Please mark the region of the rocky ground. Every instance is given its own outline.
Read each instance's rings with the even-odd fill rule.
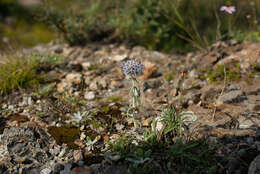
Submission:
[[[163,108],[173,105],[186,117],[183,121],[188,135],[196,139],[206,138],[210,141],[224,145],[221,150],[226,151],[219,156],[232,157],[220,173],[244,173],[257,174],[260,170],[260,68],[260,43],[237,43],[232,41],[228,42],[219,42],[211,46],[208,52],[194,52],[184,55],[166,54],[154,51],[150,51],[138,46],[132,48],[122,45],[88,45],[84,47],[70,47],[66,45],[52,43],[24,50],[24,54],[34,53],[53,54],[64,59],[60,64],[45,63],[41,65],[39,72],[44,74],[49,83],[37,91],[30,89],[15,92],[0,99],[0,126],[0,173],[37,173],[46,174],[127,173],[127,166],[124,162],[116,163],[121,157],[117,154],[106,153],[108,142],[114,142],[123,135],[134,136],[138,139],[143,139],[145,129],[150,129],[153,119],[160,120],[160,113]],[[144,64],[143,74],[138,77],[141,93],[141,99],[142,105],[139,109],[138,118],[140,124],[138,129],[133,126],[133,120],[125,116],[129,102],[129,94],[130,82],[121,71],[122,63],[129,58],[136,58]],[[163,124],[157,124],[157,130],[162,129]]]

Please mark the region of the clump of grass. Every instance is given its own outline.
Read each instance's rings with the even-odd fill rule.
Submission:
[[[33,87],[37,86],[42,79],[42,76],[41,76],[36,73],[38,66],[39,68],[40,60],[34,56],[27,56],[13,55],[9,55],[4,60],[3,64],[0,64],[0,94],[7,94],[11,92],[11,91],[15,89],[19,89],[29,87]]]
[[[56,65],[62,62],[63,58],[59,56],[55,55],[42,55],[38,54],[32,55],[23,55],[16,53],[14,54],[10,54],[3,57],[1,62],[0,63],[0,95],[7,94],[11,92],[14,90],[31,87],[35,88],[45,81],[45,75],[40,72],[39,71],[39,70],[44,63],[47,63],[51,65]],[[46,88],[41,92],[45,93]],[[54,85],[52,84],[52,89]]]

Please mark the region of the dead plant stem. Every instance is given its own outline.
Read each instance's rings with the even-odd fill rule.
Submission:
[[[224,64],[224,71],[223,69],[224,73],[224,84],[220,94],[218,98],[222,96],[224,92],[226,85],[226,69]],[[217,104],[215,102],[214,106],[215,105],[213,113],[212,119],[215,120],[215,116],[217,108]]]

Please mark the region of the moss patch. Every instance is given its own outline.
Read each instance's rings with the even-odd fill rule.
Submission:
[[[175,75],[174,72],[168,72],[170,73],[166,73],[163,75],[166,81],[170,82],[170,81],[174,80]]]
[[[208,79],[210,84],[214,83],[218,84],[219,83],[223,83],[226,74],[226,81],[229,82],[242,80],[241,68],[240,67],[239,63],[235,61],[232,62],[226,65],[222,64],[217,65],[215,68],[211,69],[204,69],[200,70],[202,75],[199,76],[199,79],[202,80]]]
[[[64,143],[68,145],[69,147],[75,149],[79,147],[73,142],[80,136],[80,132],[79,128],[71,127],[67,126],[57,127],[53,126],[49,128],[48,131],[60,146],[62,144]]]

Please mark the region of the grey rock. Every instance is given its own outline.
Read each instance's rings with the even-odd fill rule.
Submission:
[[[15,171],[22,171],[22,173],[41,174],[50,174],[52,169],[55,164],[53,160],[56,154],[52,152],[50,147],[55,141],[45,130],[39,127],[31,126],[26,127],[18,127],[6,128],[3,133],[0,143],[0,152],[5,155],[0,155],[0,161],[5,161],[6,164],[0,168],[0,172],[2,167],[3,169],[7,168],[11,173],[15,173]],[[66,158],[71,158],[71,152],[66,152]],[[56,160],[62,160],[66,162],[65,158],[61,157]],[[16,164],[19,163],[19,165]]]
[[[70,174],[71,169],[72,165],[69,163],[70,164],[66,164],[64,168],[65,169],[61,171],[60,174]]]
[[[0,173],[3,174],[7,174],[7,168],[4,164],[0,164]]]
[[[59,163],[57,163],[56,165],[55,163],[53,170],[53,174],[60,174],[60,171],[64,170],[64,165],[63,165]]]
[[[40,174],[49,174],[47,173],[40,173],[40,169],[38,168],[32,168],[28,167],[30,168],[23,168],[21,173],[24,174],[37,174],[35,173]]]
[[[92,174],[93,172],[93,170],[89,167],[85,166],[83,167],[77,167],[73,169],[70,173],[71,174]]]
[[[246,96],[243,96],[243,92],[240,90],[233,90],[219,97],[217,101],[217,104],[230,103],[238,103],[244,100],[245,98],[246,100]]]
[[[260,123],[260,119],[258,117],[250,116],[248,117],[240,117],[236,120],[239,122],[239,128],[242,129],[246,129],[254,127],[256,128],[259,127]]]
[[[127,172],[127,166],[125,165],[112,165],[112,166],[106,169],[105,172],[107,174],[123,174]]]
[[[254,143],[258,151],[260,151],[260,141],[257,141]]]
[[[260,155],[258,155],[250,164],[248,172],[248,174],[259,174],[260,172]]]
[[[79,161],[83,160],[83,155],[81,150],[74,150],[73,156],[75,164],[76,163]]]

